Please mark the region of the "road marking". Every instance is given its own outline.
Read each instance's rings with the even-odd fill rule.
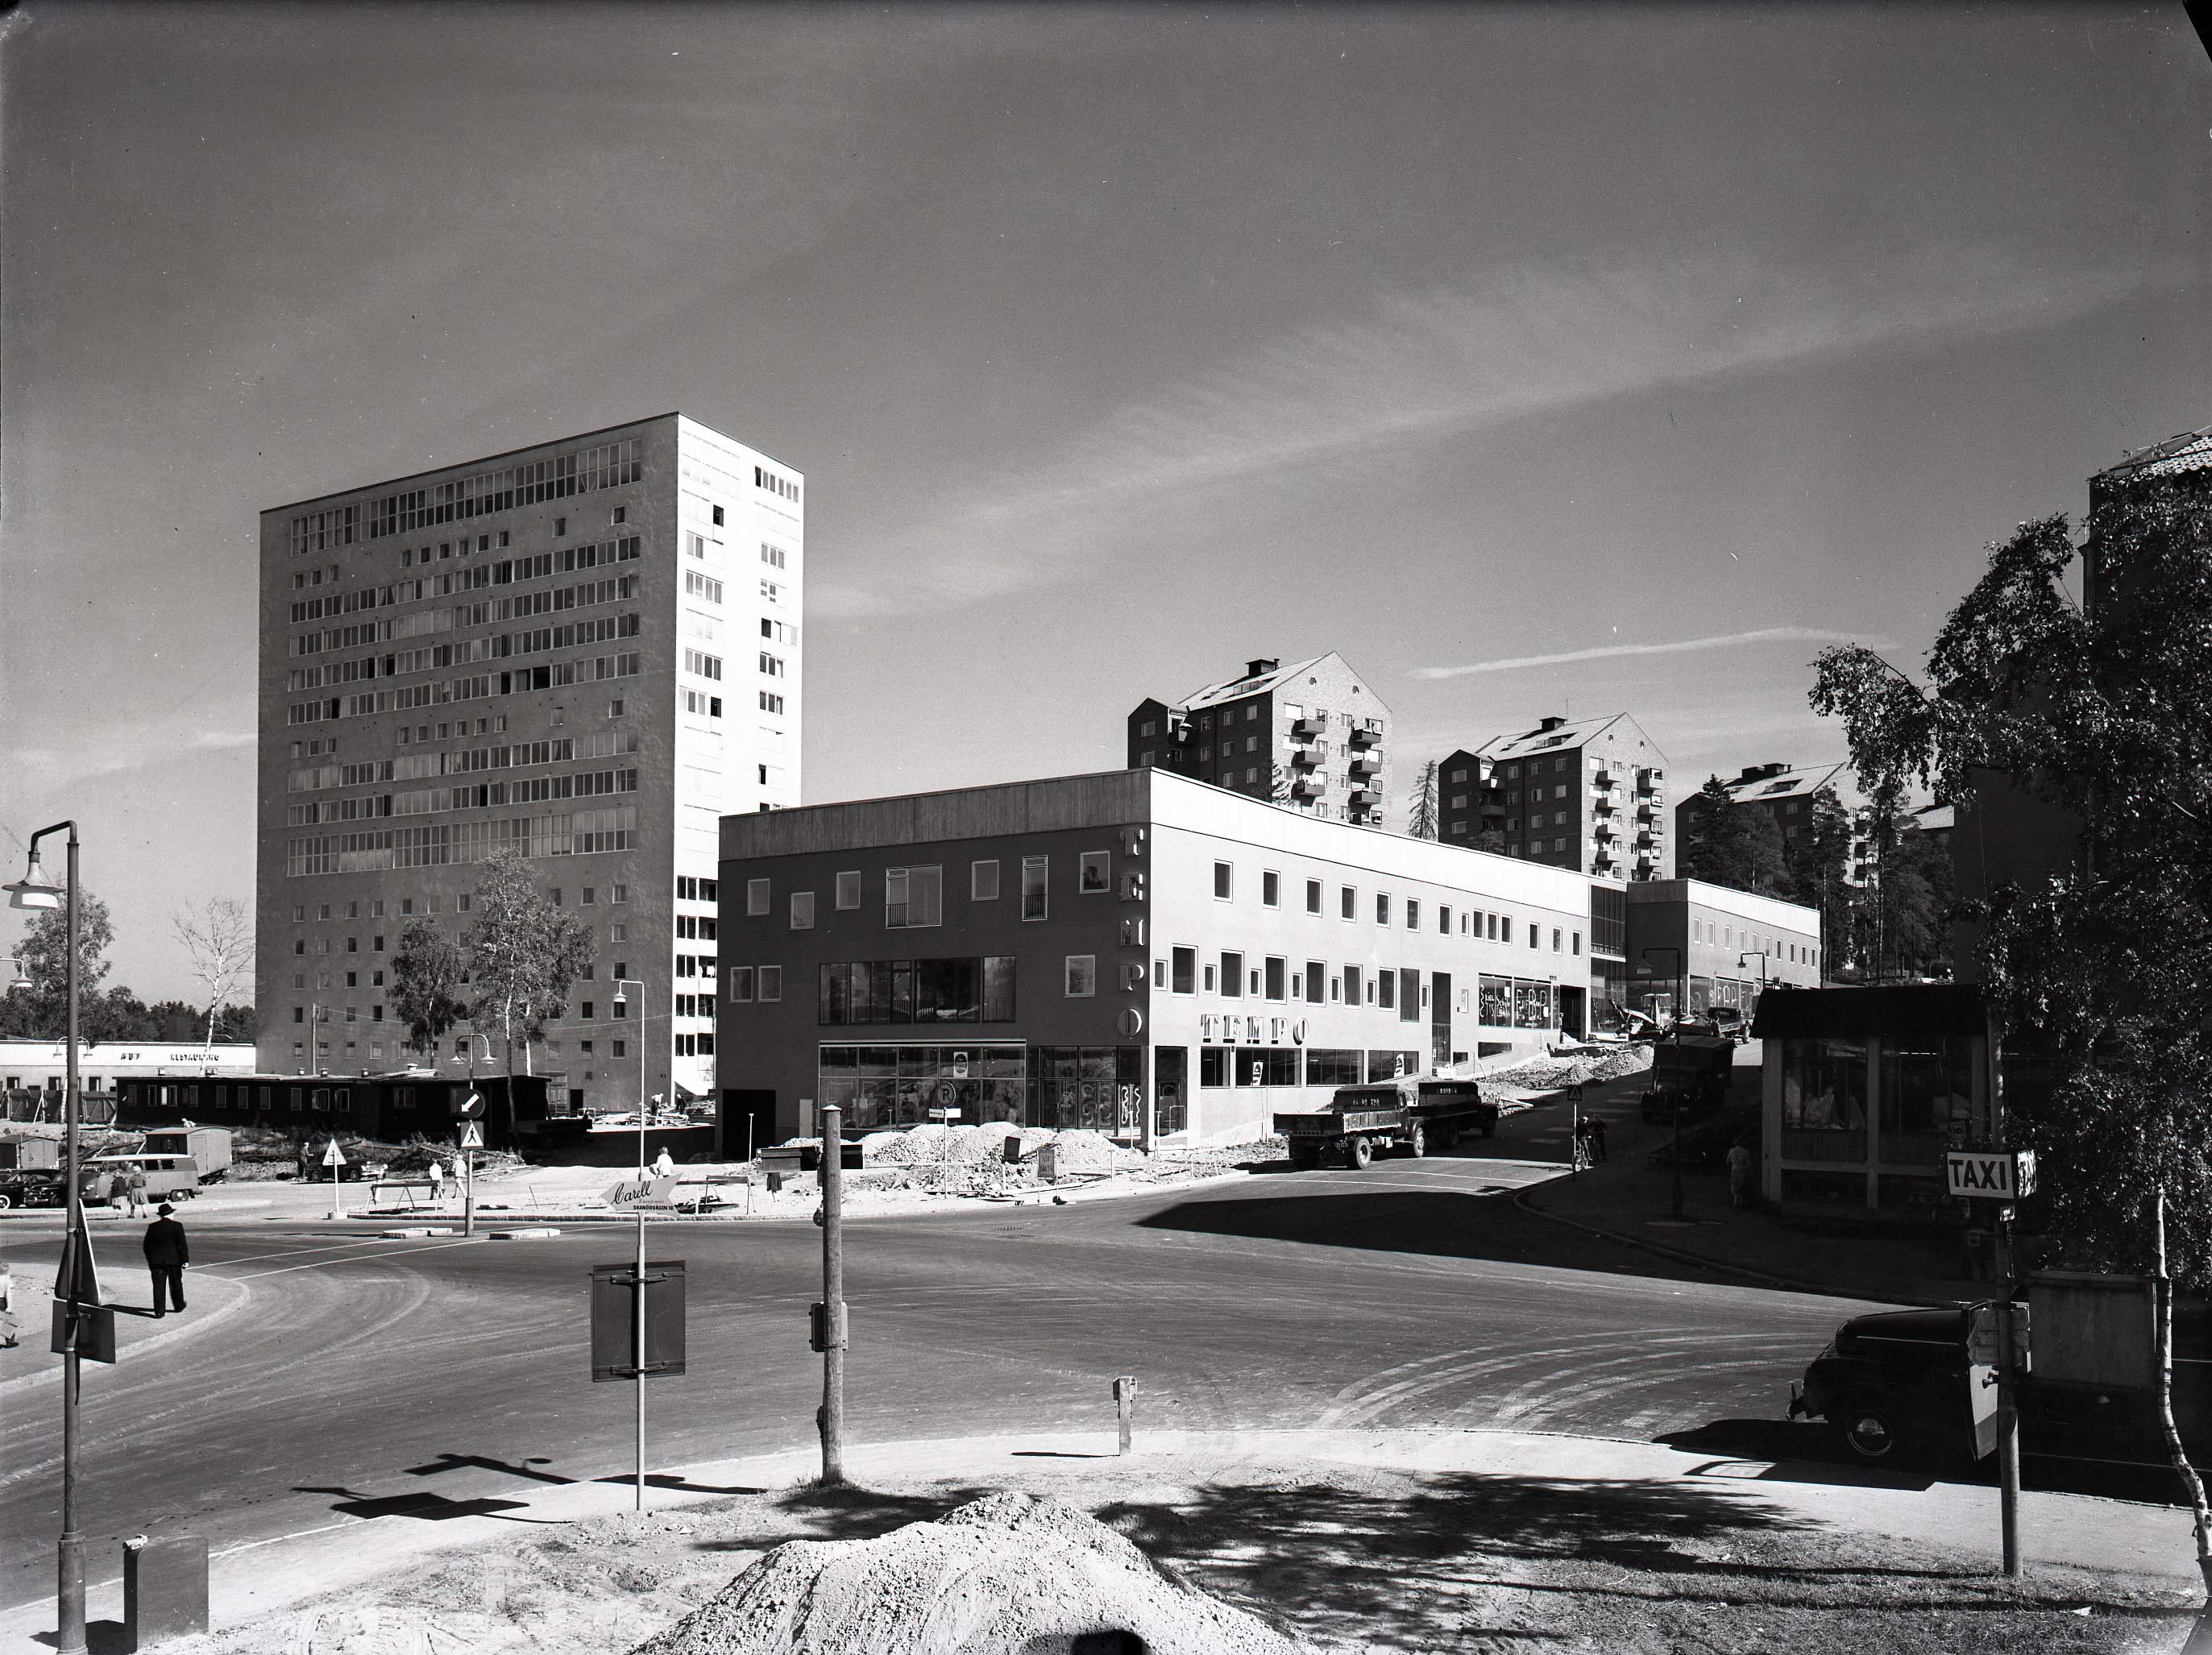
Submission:
[[[222,1278],[241,1282],[274,1276],[358,1261],[355,1258],[333,1258],[255,1272],[246,1276]],[[384,1248],[368,1256],[379,1260],[409,1254],[479,1245],[482,1239],[464,1239],[423,1246],[396,1249]]]

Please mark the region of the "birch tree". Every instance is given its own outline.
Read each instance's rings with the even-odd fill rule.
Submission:
[[[173,932],[187,954],[191,974],[207,991],[207,1008],[204,1054],[213,1046],[218,1017],[238,986],[250,979],[253,961],[254,937],[252,923],[244,901],[230,897],[210,897],[199,909],[179,908],[172,916]]]

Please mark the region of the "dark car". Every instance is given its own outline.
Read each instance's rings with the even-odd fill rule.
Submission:
[[[0,1209],[57,1207],[65,1204],[65,1183],[60,1172],[43,1170],[0,1170]]]
[[[1995,1396],[1993,1369],[1971,1360],[1969,1326],[1986,1304],[1875,1313],[1848,1319],[1792,1387],[1788,1415],[1826,1420],[1852,1457],[1865,1464],[1968,1464],[1992,1449]],[[2166,1454],[2154,1391],[2141,1386],[2063,1382],[2031,1371],[2016,1380],[2022,1454],[2054,1459],[2156,1465]],[[2192,1462],[2203,1465],[2212,1447],[2212,1350],[2203,1306],[2176,1307],[2173,1400],[2178,1425]]]

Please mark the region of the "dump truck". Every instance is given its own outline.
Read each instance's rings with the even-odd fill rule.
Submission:
[[[1685,1118],[1692,1118],[1724,1106],[1732,1075],[1735,1042],[1720,1036],[1679,1034],[1655,1043],[1649,1082],[1640,1099],[1639,1114],[1647,1124],[1672,1120],[1678,1099]]]
[[[114,1183],[135,1164],[145,1173],[145,1197],[154,1201],[191,1197],[204,1183],[212,1182],[232,1165],[232,1133],[226,1128],[189,1126],[149,1130],[135,1150],[100,1155],[85,1163],[88,1171],[106,1179],[107,1199],[113,1200],[120,1186]]]
[[[1275,1113],[1273,1129],[1285,1137],[1293,1166],[1302,1170],[1320,1167],[1324,1160],[1339,1155],[1352,1168],[1364,1168],[1378,1149],[1402,1148],[1413,1156],[1423,1156],[1429,1148],[1449,1149],[1467,1131],[1487,1137],[1494,1133],[1500,1112],[1474,1079],[1407,1077],[1337,1088],[1325,1111]]]

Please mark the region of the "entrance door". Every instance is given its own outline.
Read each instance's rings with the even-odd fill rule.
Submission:
[[[1436,973],[1431,975],[1431,1055],[1432,1070],[1448,1069],[1452,1058],[1451,1000],[1451,978],[1449,973]]]
[[[1587,1039],[1586,1010],[1588,991],[1584,988],[1562,986],[1558,991],[1559,1022],[1562,1032],[1578,1040]]]

